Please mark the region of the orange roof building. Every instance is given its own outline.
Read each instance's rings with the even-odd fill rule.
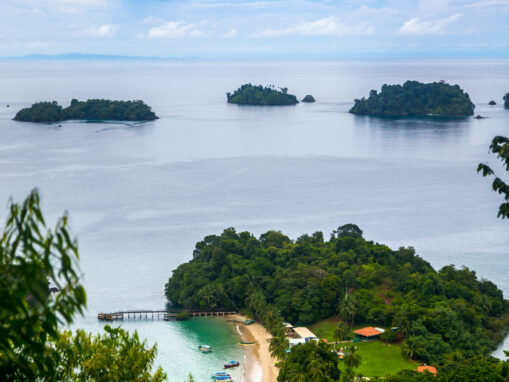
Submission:
[[[425,366],[419,366],[417,369],[417,371],[423,373],[427,371],[432,374],[437,374],[437,369],[435,367],[431,366],[423,365]]]
[[[367,327],[354,331],[354,335],[355,334],[359,336],[369,338],[376,337],[382,334],[383,332],[384,331],[377,328],[371,327]]]

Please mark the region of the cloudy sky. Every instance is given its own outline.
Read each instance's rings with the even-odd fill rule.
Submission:
[[[55,54],[70,52],[119,55],[173,57],[436,57],[509,57],[509,0],[258,0],[0,0],[0,56],[16,56],[34,53]]]

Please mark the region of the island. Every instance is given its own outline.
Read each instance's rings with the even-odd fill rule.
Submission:
[[[228,92],[227,94],[227,102],[232,104],[247,105],[270,106],[278,106],[295,105],[299,103],[296,96],[287,93],[288,89],[286,88],[281,88],[278,90],[272,86],[266,87],[260,85],[244,84],[232,93]]]
[[[408,81],[401,85],[383,85],[379,94],[376,90],[371,90],[368,98],[354,99],[354,105],[349,112],[358,115],[366,115],[384,117],[432,116],[468,116],[473,115],[475,106],[471,101],[469,95],[462,90],[458,85],[452,85],[448,84],[443,81],[425,84],[417,81]]]
[[[496,102],[493,100],[492,100],[487,104],[492,105],[496,105]]]
[[[355,333],[364,362],[378,362],[379,376],[396,373],[405,368],[415,369],[417,365],[410,360],[437,366],[455,357],[462,359],[489,355],[503,338],[509,323],[509,304],[502,292],[493,282],[478,278],[475,271],[448,265],[436,270],[411,247],[394,249],[364,238],[362,230],[356,224],[345,224],[333,231],[328,241],[322,232],[303,234],[294,241],[280,231],[269,231],[257,237],[248,232],[238,232],[233,228],[225,229],[221,235],[209,235],[196,244],[191,260],[174,270],[165,287],[165,295],[172,304],[188,309],[224,309],[244,312],[264,325],[272,335],[270,349],[282,362],[280,377],[289,366],[285,360],[291,359],[294,351],[304,351],[303,345],[292,346],[287,357],[288,343],[296,342],[287,334],[296,326],[306,326],[311,329],[295,328],[295,334],[327,340],[327,349],[332,350],[337,337],[350,341]],[[380,352],[388,356],[382,361],[377,357]],[[359,331],[359,323],[366,328]]]
[[[306,103],[311,103],[315,102],[315,100],[313,96],[311,95],[306,95],[302,100],[301,102]]]
[[[15,115],[14,120],[28,122],[55,122],[69,120],[99,120],[134,121],[150,121],[158,118],[152,110],[142,100],[132,101],[123,101],[99,99],[90,99],[86,101],[80,101],[73,99],[68,107],[64,108],[55,101],[34,103],[31,107],[22,109]]]
[[[504,102],[504,107],[505,109],[509,109],[509,92],[505,94],[503,98]]]

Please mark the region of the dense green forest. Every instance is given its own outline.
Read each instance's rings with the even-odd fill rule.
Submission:
[[[339,313],[343,320],[352,325],[354,321],[376,326],[399,327],[399,334],[404,340],[403,346],[409,357],[431,363],[441,362],[447,354],[460,353],[466,357],[489,353],[501,339],[509,318],[508,310],[509,302],[504,300],[502,292],[490,281],[478,279],[475,272],[466,268],[458,269],[451,265],[436,271],[410,247],[393,250],[384,245],[365,240],[358,226],[348,224],[333,232],[329,241],[325,240],[321,232],[302,235],[295,242],[280,232],[270,231],[257,238],[248,232],[237,233],[233,228],[226,229],[221,235],[209,235],[196,244],[192,260],[176,268],[166,285],[165,292],[169,302],[188,308],[225,307],[249,311],[255,306],[270,305],[277,315],[295,324],[309,324]]]
[[[294,105],[300,103],[295,96],[287,93],[288,88],[282,88],[278,91],[273,87],[264,87],[261,85],[256,86],[251,84],[244,84],[232,93],[226,93],[228,103],[247,105],[277,106],[286,105]]]
[[[17,121],[36,122],[54,122],[68,120],[108,120],[131,121],[146,121],[158,119],[155,113],[142,101],[116,101],[101,99],[90,99],[86,101],[80,101],[73,99],[69,107],[63,109],[56,101],[50,102],[42,102],[33,104],[30,108],[25,108],[19,111],[13,119]]]
[[[408,116],[421,116],[430,115],[453,116],[464,116],[473,115],[475,106],[471,101],[469,95],[462,90],[458,85],[452,85],[442,82],[437,82],[425,84],[415,81],[407,81],[402,85],[383,85],[379,94],[376,90],[371,90],[368,98],[355,99],[354,106],[350,109],[350,113],[362,115],[403,117]]]

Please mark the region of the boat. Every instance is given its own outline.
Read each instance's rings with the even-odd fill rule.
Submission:
[[[231,375],[224,372],[219,372],[212,375],[211,378],[212,379],[216,381],[232,381]]]
[[[211,346],[207,345],[201,345],[197,348],[203,353],[211,353],[212,351]]]
[[[247,342],[243,341],[238,343],[241,345],[256,345],[256,342]]]
[[[223,366],[225,367],[223,368],[232,368],[240,366],[240,362],[236,361],[231,361]]]

